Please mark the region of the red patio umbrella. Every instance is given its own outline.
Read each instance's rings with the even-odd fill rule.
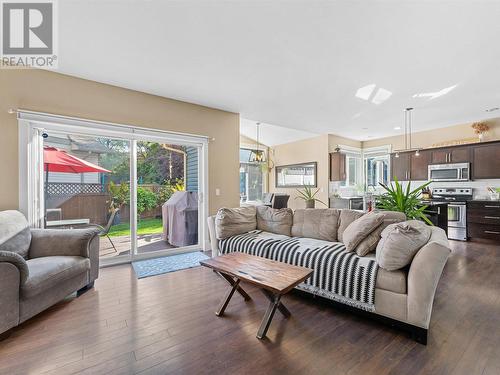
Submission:
[[[44,170],[48,175],[48,172],[78,173],[100,172],[105,173],[110,173],[112,172],[99,166],[86,161],[69,154],[65,151],[52,147],[44,146]]]

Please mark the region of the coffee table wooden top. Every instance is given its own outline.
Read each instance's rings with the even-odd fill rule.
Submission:
[[[260,257],[238,252],[228,254],[219,256],[206,260],[200,262],[201,265],[208,267],[220,272],[228,274],[242,280],[253,284],[261,288],[266,289],[278,294],[285,294],[310,276],[313,271],[312,269],[287,264]]]

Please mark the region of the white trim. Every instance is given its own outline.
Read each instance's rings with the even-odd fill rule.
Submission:
[[[130,199],[130,216],[129,218],[130,222],[131,244],[130,260],[133,261],[137,256],[138,245],[137,238],[137,183],[130,183],[129,189]],[[137,140],[130,140],[130,181],[137,181]]]
[[[126,255],[104,258],[100,259],[100,268],[104,268],[117,265],[124,264],[130,264],[131,262],[150,259],[180,254],[192,252],[197,251],[201,251],[198,245],[174,248],[145,253],[139,253],[135,255],[133,259],[131,259]]]
[[[186,142],[190,144],[190,140],[194,143],[199,144],[201,139],[208,140],[209,136],[203,136],[186,133],[181,133],[143,127],[127,124],[123,124],[72,117],[54,114],[45,113],[19,109],[17,109],[17,119],[53,126],[61,125],[66,129],[77,134],[81,134],[80,128],[93,129],[93,134],[98,135],[102,135],[122,137],[126,133],[128,139],[135,139],[140,140],[141,136],[164,138],[167,136],[175,143],[180,142],[182,144]],[[83,133],[88,135],[88,132]]]

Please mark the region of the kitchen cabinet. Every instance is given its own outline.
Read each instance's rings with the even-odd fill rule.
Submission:
[[[346,178],[346,157],[344,153],[338,152],[330,153],[330,171],[329,173],[330,177],[330,181],[344,181]]]
[[[470,146],[455,146],[457,147],[444,148],[433,150],[431,150],[431,154],[430,161],[433,164],[460,163],[463,162],[470,162],[471,158],[470,153]]]
[[[428,180],[428,166],[430,162],[431,156],[431,152],[427,150],[423,150],[419,152],[419,156],[412,152],[410,155],[410,178],[412,181],[421,180]]]
[[[398,154],[391,154],[391,181],[396,179],[400,181],[405,181],[409,180],[410,162],[410,153],[399,153],[399,156],[395,156]]]
[[[468,237],[473,238],[488,239],[500,241],[500,201],[469,201],[467,204],[467,233]]]
[[[399,157],[396,157],[396,154],[391,154],[391,179],[397,178],[399,181],[418,180],[427,180],[428,176],[428,165],[431,157],[430,152],[426,150],[422,150],[418,156],[413,152],[415,151],[399,153]]]
[[[472,146],[472,179],[487,179],[500,178],[500,142],[496,143],[482,144]]]

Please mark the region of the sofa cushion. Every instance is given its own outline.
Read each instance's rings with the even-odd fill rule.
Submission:
[[[293,222],[293,211],[289,208],[275,209],[265,206],[257,206],[257,229],[268,232],[287,236],[291,236],[291,230]]]
[[[28,222],[21,212],[14,210],[0,211],[0,251],[5,251],[17,253],[25,259],[27,259],[31,240],[31,233]]]
[[[240,252],[263,257],[267,257],[267,253],[269,245],[275,242],[282,240],[288,239],[291,237],[286,236],[263,231],[256,230],[250,232],[233,236],[220,240],[219,243],[220,254],[225,254],[233,252]]]
[[[255,206],[245,206],[247,207],[231,208],[223,208],[219,209],[216,215],[215,222],[216,235],[217,239],[222,239],[254,230],[257,228],[256,210]]]
[[[356,250],[357,246],[372,232],[379,226],[382,224],[384,218],[383,214],[372,212],[366,214],[355,220],[346,227],[343,233],[343,243],[345,244],[347,251],[352,251]]]
[[[293,215],[293,223],[291,231],[292,236],[297,237],[303,237],[329,241],[337,241],[337,230],[340,211],[336,209],[296,209]]]
[[[421,221],[414,220],[410,220],[399,223],[391,224],[382,232],[381,239],[377,245],[376,254],[376,260],[380,267],[390,271],[400,269],[410,264],[413,258],[420,248],[428,242],[431,235],[431,228]]]
[[[29,271],[29,275],[27,281],[21,288],[21,294],[23,298],[30,298],[54,287],[61,283],[89,270],[90,268],[90,259],[78,256],[50,256],[32,259],[26,261]]]
[[[390,291],[395,293],[406,294],[407,292],[407,273],[405,269],[401,270],[389,271],[379,267],[376,282],[376,288],[385,290]]]
[[[404,213],[391,211],[376,211],[384,216],[384,218],[381,224],[359,243],[355,250],[358,256],[365,256],[369,253],[375,250],[377,245],[380,240],[382,231],[389,225],[394,223],[401,222],[406,220],[406,216]]]
[[[337,234],[338,240],[339,242],[343,242],[343,233],[348,226],[350,224],[355,220],[359,218],[364,215],[364,213],[360,211],[349,210],[347,209],[342,209],[340,211],[338,227]]]

